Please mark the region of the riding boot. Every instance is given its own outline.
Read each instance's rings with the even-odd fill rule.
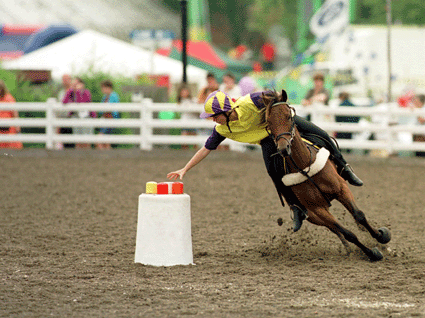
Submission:
[[[303,220],[306,219],[307,215],[307,212],[304,207],[304,210],[298,206],[297,205],[293,205],[289,207],[293,213],[293,231],[296,232],[301,228]]]
[[[293,192],[290,187],[285,187],[284,191],[282,193],[291,210],[293,214],[293,231],[296,232],[301,228],[303,220],[307,218],[308,213],[304,206],[300,203],[298,199]]]
[[[338,148],[334,147],[333,146],[332,153],[332,158],[337,167],[337,170],[341,177],[347,181],[352,185],[357,186],[361,186],[363,185],[363,181],[355,174],[351,166],[346,162]]]
[[[357,186],[361,186],[363,185],[363,181],[355,175],[355,174],[352,168],[349,164],[346,164],[342,169],[340,173],[341,177],[348,181],[351,185]]]

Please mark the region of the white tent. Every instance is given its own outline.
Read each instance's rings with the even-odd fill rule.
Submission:
[[[25,55],[15,60],[6,61],[1,64],[5,69],[22,70],[52,70],[52,79],[59,80],[63,74],[77,75],[89,71],[107,73],[113,75],[119,75],[129,77],[133,77],[142,73],[155,74],[168,74],[173,83],[177,83],[182,81],[182,62],[150,52],[139,47],[92,30],[85,30]],[[206,82],[207,71],[190,65],[187,68],[187,74],[188,82],[195,83],[202,85]]]

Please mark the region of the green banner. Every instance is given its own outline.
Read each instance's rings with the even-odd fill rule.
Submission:
[[[211,42],[211,36],[208,5],[208,0],[188,0],[188,13],[189,35],[189,39],[192,41],[204,41]]]

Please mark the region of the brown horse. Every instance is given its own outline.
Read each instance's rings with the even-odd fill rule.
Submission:
[[[371,261],[377,261],[383,258],[381,252],[376,248],[370,249],[363,245],[353,233],[343,227],[329,211],[330,202],[335,199],[339,201],[352,215],[356,221],[360,224],[380,243],[384,244],[389,242],[391,238],[390,231],[384,227],[376,229],[371,226],[366,219],[365,215],[357,206],[347,183],[337,172],[335,165],[329,158],[329,153],[324,149],[319,151],[316,147],[304,142],[300,135],[294,122],[295,110],[287,104],[287,93],[283,90],[281,95],[275,92],[272,96],[263,96],[265,107],[265,120],[277,146],[278,154],[282,155],[285,161],[287,172],[283,179],[285,185],[290,186],[296,196],[308,211],[307,221],[317,225],[324,226],[337,235],[348,250],[348,245],[347,241],[355,244],[364,252]]]

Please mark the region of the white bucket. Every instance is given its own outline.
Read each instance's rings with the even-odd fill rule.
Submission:
[[[138,219],[135,258],[135,262],[147,265],[162,266],[187,265],[193,264],[193,253],[192,248],[191,225],[190,196],[186,194],[170,194],[166,195],[148,194],[142,194],[139,196]]]

